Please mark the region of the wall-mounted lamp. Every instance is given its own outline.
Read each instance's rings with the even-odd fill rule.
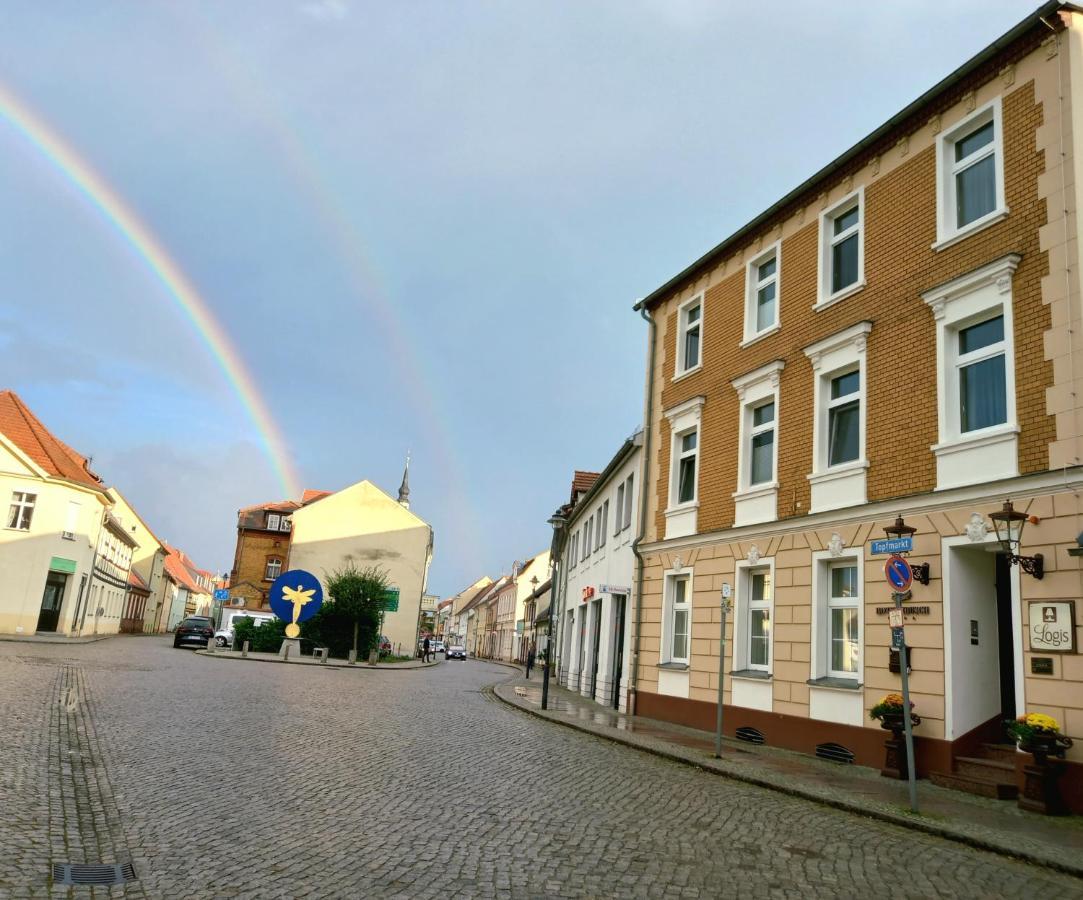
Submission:
[[[1010,500],[1005,500],[1001,510],[990,515],[997,539],[1008,556],[1011,564],[1020,566],[1023,571],[1039,580],[1044,577],[1044,556],[1039,553],[1032,556],[1021,556],[1019,553],[1024,526],[1028,521],[1036,523],[1036,518],[1015,510]]]
[[[912,537],[917,531],[915,527],[907,525],[901,515],[896,518],[894,525],[884,527],[885,532],[889,537],[904,538]],[[930,581],[930,567],[928,562],[917,564],[909,561],[913,575],[914,581],[927,586]]]

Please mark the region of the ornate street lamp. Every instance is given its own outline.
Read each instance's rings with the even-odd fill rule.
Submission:
[[[1011,564],[1020,566],[1023,571],[1039,580],[1044,577],[1044,556],[1039,553],[1032,556],[1023,556],[1019,554],[1024,526],[1029,521],[1038,521],[1023,512],[1016,511],[1010,500],[1006,499],[1001,510],[990,515],[998,541],[1007,555]]]
[[[559,590],[558,574],[560,570],[560,560],[562,556],[563,531],[567,524],[567,518],[559,509],[547,522],[553,529],[553,535],[551,557],[551,576],[553,587],[551,592],[549,618],[547,624],[547,636],[543,672],[542,699],[541,706],[543,710],[547,709],[550,672],[553,655],[552,637],[553,623],[556,613]]]

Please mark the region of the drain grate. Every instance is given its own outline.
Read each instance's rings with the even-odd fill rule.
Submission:
[[[54,864],[52,868],[52,877],[54,884],[67,886],[88,885],[121,885],[136,879],[134,868],[131,863],[116,865],[92,864]]]
[[[819,758],[835,762],[846,763],[854,763],[854,753],[847,748],[837,743],[828,742],[823,744],[817,745],[815,755]]]
[[[738,740],[754,744],[765,744],[765,736],[756,728],[749,726],[737,728],[735,735]]]

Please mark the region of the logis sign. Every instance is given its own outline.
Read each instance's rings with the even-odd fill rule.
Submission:
[[[1029,603],[1029,637],[1031,650],[1045,652],[1075,652],[1075,642],[1074,603],[1068,602],[1033,601]]]

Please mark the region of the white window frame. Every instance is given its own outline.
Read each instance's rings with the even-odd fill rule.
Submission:
[[[8,512],[8,521],[10,521],[12,508],[18,507],[19,511],[14,523],[6,526],[9,530],[24,531],[30,531],[38,498],[37,494],[24,491],[12,491],[11,499]]]
[[[585,524],[583,532],[584,536],[583,541],[582,556],[583,560],[589,559],[593,551],[594,517],[590,516]]]
[[[277,531],[280,527],[281,518],[280,514],[273,513],[269,513],[267,519],[267,530]]]
[[[699,474],[703,452],[702,431],[700,427],[705,397],[697,396],[662,412],[670,425],[670,461],[667,479],[668,490],[667,507],[664,513],[666,520],[666,537],[687,536],[696,532],[698,509],[700,504],[698,488]],[[677,502],[679,477],[679,465],[681,438],[693,431],[697,434],[696,462],[694,481],[694,495],[692,501]]]
[[[812,472],[807,476],[811,486],[811,513],[866,503],[867,445],[867,340],[872,328],[872,322],[863,321],[804,348],[804,352],[812,364],[814,379],[813,459]],[[830,411],[833,402],[830,396],[831,381],[840,375],[853,370],[859,371],[859,453],[857,459],[833,466],[829,465]]]
[[[744,339],[741,346],[746,346],[780,330],[781,294],[781,241],[777,241],[747,263],[746,274]],[[775,314],[774,321],[762,329],[756,329],[758,292],[772,282],[775,288]],[[758,280],[758,268],[773,258],[775,262],[775,273],[764,280]]]
[[[672,480],[671,487],[673,494],[678,499],[674,507],[688,506],[697,502],[698,498],[698,476],[700,453],[700,437],[698,423],[675,434],[674,435],[673,462],[671,468],[671,474]],[[693,472],[693,490],[691,498],[682,501],[679,497],[681,468],[684,461],[690,457],[694,459]],[[695,435],[695,446],[689,450],[682,449],[686,438]]]
[[[998,96],[938,135],[936,143],[937,185],[937,240],[931,245],[934,251],[942,250],[1005,218],[1009,213],[1005,198],[1003,127],[1001,98]],[[965,166],[955,162],[954,155],[957,142],[991,121],[993,125],[993,140],[989,146],[980,151],[980,158],[994,154],[995,191],[996,197],[994,209],[983,216],[961,227],[957,226],[957,204],[956,175],[981,159],[972,159]]]
[[[622,525],[624,513],[625,493],[625,483],[622,481],[617,488],[616,495],[614,536],[619,535],[622,529]]]
[[[596,550],[605,546],[607,539],[609,501],[607,498],[598,510],[597,534],[596,539]]]
[[[819,232],[819,262],[818,295],[814,309],[820,310],[840,301],[863,289],[866,283],[864,270],[866,209],[863,185],[821,213]],[[831,288],[832,278],[832,248],[856,232],[858,240],[857,265],[857,281],[834,292]],[[833,222],[855,207],[859,209],[858,224],[840,235],[833,235]]]
[[[678,305],[676,336],[677,341],[676,352],[676,366],[673,380],[677,380],[701,369],[703,364],[704,344],[705,293],[700,293]],[[685,337],[689,327],[687,320],[688,311],[697,305],[699,306],[699,317],[695,324],[699,330],[699,343],[698,360],[694,365],[688,366],[685,357]]]
[[[769,674],[773,672],[774,653],[775,597],[775,561],[773,557],[760,558],[754,565],[745,560],[738,560],[735,567],[736,595],[734,607],[734,630],[737,637],[734,646],[733,668],[735,672],[744,671],[754,671]],[[766,572],[771,580],[771,594],[768,602],[755,608],[767,608],[771,627],[768,645],[768,661],[766,665],[751,664],[751,625],[752,595],[752,576],[759,572]]]
[[[570,541],[569,552],[570,560],[569,565],[569,569],[577,567],[578,558],[579,533],[575,532],[571,537]]]
[[[623,520],[620,526],[622,530],[629,528],[632,522],[633,509],[634,479],[634,473],[628,475],[625,481],[625,508]]]
[[[280,526],[280,530],[284,532],[290,532],[292,527],[292,522],[291,517],[283,515],[281,521]]]
[[[782,360],[777,360],[730,382],[737,393],[740,405],[737,489],[732,495],[735,501],[735,526],[773,520],[777,518],[777,505],[780,409],[780,377],[785,364]],[[751,445],[753,434],[766,430],[767,426],[753,427],[753,411],[768,402],[774,402],[774,420],[770,427],[774,430],[773,455],[773,472],[771,481],[750,485],[751,469]]]
[[[864,683],[864,668],[865,650],[867,642],[865,620],[865,587],[863,547],[846,548],[835,556],[831,550],[813,552],[812,622],[811,678],[814,682],[823,678],[843,680],[857,686]],[[830,610],[840,606],[853,607],[857,609],[858,627],[858,644],[857,671],[852,673],[840,672],[831,669],[831,633]],[[832,604],[830,593],[830,571],[833,566],[855,565],[858,596],[854,604]]]
[[[270,557],[265,562],[265,568],[263,580],[268,580],[273,581],[282,574],[283,568],[283,561],[281,557]],[[277,562],[277,574],[272,577],[269,573],[272,567],[272,562]]]
[[[663,664],[682,666],[689,666],[691,658],[692,629],[693,621],[693,570],[689,566],[684,568],[667,570],[664,575],[664,610],[662,644],[660,657]],[[673,649],[675,615],[678,610],[687,610],[688,636],[686,647],[687,656],[681,657],[674,656]],[[678,580],[684,580],[686,584],[684,602],[678,606],[674,601],[675,585]]]
[[[1018,476],[1018,437],[1020,429],[1016,409],[1015,358],[1012,277],[1021,259],[1018,254],[1010,254],[924,293],[922,297],[932,309],[936,326],[938,442],[931,448],[937,459],[937,488],[942,489]],[[1004,320],[1004,335],[1006,423],[963,433],[961,429],[957,347],[960,330],[1001,314]]]

